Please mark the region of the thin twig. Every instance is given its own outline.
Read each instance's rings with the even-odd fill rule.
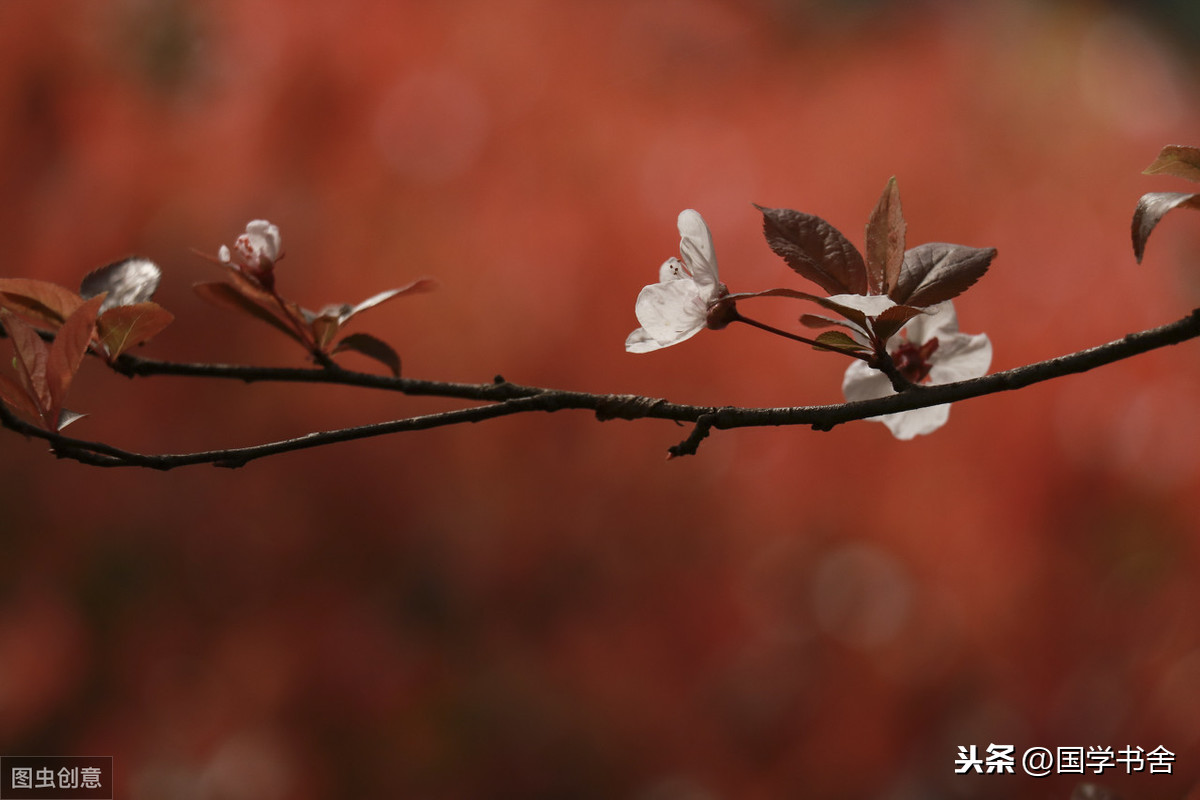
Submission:
[[[598,394],[519,385],[498,377],[491,383],[468,384],[389,377],[340,369],[261,367],[218,364],[188,364],[122,356],[113,368],[129,376],[168,375],[233,379],[248,382],[264,381],[338,384],[388,390],[406,394],[472,400],[484,405],[323,432],[247,447],[178,454],[143,454],[50,432],[24,422],[0,404],[0,424],[25,435],[47,441],[56,455],[96,466],[127,466],[166,470],[197,464],[237,467],[260,458],[352,440],[478,421],[528,412],[550,412],[569,409],[593,411],[599,420],[653,418],[695,424],[690,436],[670,451],[672,455],[692,454],[712,429],[794,425],[806,425],[824,431],[846,422],[1014,390],[1065,375],[1076,374],[1200,336],[1200,308],[1180,320],[1078,352],[958,383],[915,387],[909,391],[877,399],[830,405],[763,408],[696,406],[636,395]]]

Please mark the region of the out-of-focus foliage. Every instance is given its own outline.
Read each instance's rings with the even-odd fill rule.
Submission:
[[[120,797],[744,798],[1068,797],[1080,777],[954,776],[957,745],[1165,747],[1179,754],[1174,776],[1087,776],[1130,798],[1182,798],[1197,779],[1200,710],[1199,447],[1200,354],[1186,345],[1045,386],[963,403],[938,435],[899,444],[880,426],[715,433],[695,458],[662,462],[679,429],[559,414],[508,419],[270,459],[239,471],[109,472],[52,460],[40,444],[0,436],[0,754],[114,755]],[[763,245],[755,203],[815,213],[853,238],[891,174],[903,185],[908,239],[999,248],[985,280],[956,303],[964,330],[988,332],[998,370],[1086,346],[1177,317],[1200,303],[1200,242],[1191,213],[1170,216],[1140,267],[1129,250],[1129,215],[1137,198],[1178,181],[1140,173],[1164,142],[1194,143],[1199,108],[1192,49],[1169,46],[1194,19],[1181,4],[1164,26],[1119,3],[838,4],[701,0],[336,3],[11,0],[0,4],[0,203],[4,274],[75,286],[86,272],[135,251],[163,267],[155,300],[176,318],[144,351],[177,359],[301,365],[304,355],[272,329],[199,303],[189,285],[212,278],[212,265],[194,256],[262,217],[286,229],[289,296],[307,306],[433,275],[440,291],[373,312],[370,331],[397,347],[410,377],[521,382],[745,406],[837,402],[844,359],[736,328],[638,358],[623,352],[638,288],[676,245],[675,215],[696,207],[710,223],[729,285],[776,285],[796,277]],[[445,407],[437,401],[346,390],[119,377],[88,360],[71,385],[71,404],[90,413],[71,433],[153,452],[232,446]]]

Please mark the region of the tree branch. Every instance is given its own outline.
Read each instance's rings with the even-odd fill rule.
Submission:
[[[113,368],[129,377],[165,375],[232,379],[247,382],[325,383],[379,389],[417,396],[432,396],[480,402],[484,405],[323,432],[247,447],[178,454],[143,454],[50,432],[20,420],[0,403],[0,424],[24,435],[48,441],[55,455],[102,467],[138,467],[165,470],[197,464],[238,467],[257,459],[346,441],[486,420],[515,414],[573,409],[593,411],[599,420],[652,418],[695,424],[688,438],[669,450],[672,456],[693,454],[712,429],[794,425],[807,425],[817,430],[829,430],[842,423],[1013,390],[1058,377],[1084,372],[1150,351],[1200,337],[1200,312],[1199,308],[1180,320],[1082,351],[958,383],[914,387],[909,391],[877,399],[830,405],[763,408],[696,406],[630,394],[597,394],[514,384],[498,376],[490,383],[469,384],[391,377],[351,371],[338,367],[306,368],[265,367],[161,361],[122,355]]]

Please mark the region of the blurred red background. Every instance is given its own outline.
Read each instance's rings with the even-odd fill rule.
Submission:
[[[40,443],[0,434],[0,755],[114,755],[119,798],[258,798],[1067,798],[1083,776],[955,776],[959,745],[1164,747],[1177,754],[1172,775],[1086,776],[1130,798],[1184,798],[1200,779],[1200,419],[1200,351],[1193,342],[1088,374],[960,404],[938,434],[901,444],[877,424],[716,432],[693,458],[663,461],[687,429],[656,421],[599,423],[583,412],[528,416],[343,445],[256,462],[240,470],[106,471],[54,459]],[[300,365],[304,354],[262,323],[203,305],[188,288],[219,273],[190,249],[213,253],[256,217],[279,224],[288,256],[278,267],[279,290],[308,306],[355,300],[429,274],[440,291],[395,301],[355,324],[395,344],[411,377],[522,383],[713,404],[787,405],[838,402],[844,361],[745,328],[703,333],[682,346],[638,357],[623,352],[637,292],[677,248],[676,213],[697,207],[712,227],[723,278],[735,292],[803,284],[763,243],[754,202],[820,214],[860,244],[865,219],[890,175],[899,177],[911,244],[939,240],[1000,249],[989,275],[957,302],[962,329],[991,335],[997,370],[1076,350],[1179,317],[1200,303],[1200,218],[1179,211],[1156,234],[1140,267],[1130,254],[1129,217],[1140,193],[1187,187],[1139,174],[1165,143],[1200,144],[1196,12],[1185,4],[1028,3],[726,2],[715,0],[341,3],[11,0],[0,5],[0,212],[5,274],[76,284],[86,271],[133,252],[155,259],[166,273],[157,297],[178,319],[144,354],[177,360]],[[74,435],[156,453],[230,447],[456,406],[450,402],[336,388],[118,377],[88,362],[73,389]],[[795,305],[761,300],[761,317],[789,326]]]

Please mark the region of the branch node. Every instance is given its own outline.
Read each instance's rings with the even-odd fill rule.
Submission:
[[[868,361],[868,365],[881,372],[890,380],[893,390],[897,393],[901,393],[915,389],[917,385],[908,380],[900,371],[889,353],[884,350]]]
[[[716,414],[704,414],[698,418],[692,431],[686,439],[678,444],[668,448],[668,460],[687,455],[695,455],[700,444],[709,434],[716,420]]]
[[[605,421],[618,418],[629,420],[639,419],[648,415],[652,410],[667,401],[660,398],[653,398],[629,394],[610,394],[603,397],[596,408],[595,415],[598,421]]]

